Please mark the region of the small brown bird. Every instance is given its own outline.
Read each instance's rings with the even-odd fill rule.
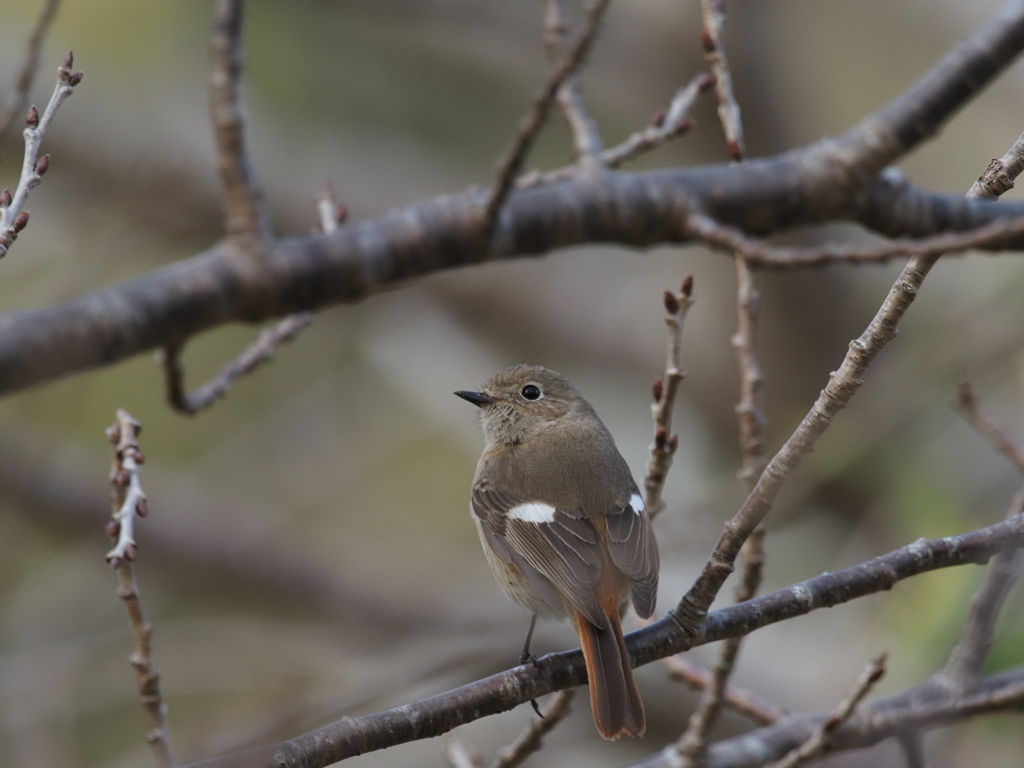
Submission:
[[[518,365],[496,374],[480,391],[458,391],[454,393],[481,408],[485,445],[472,486],[471,507],[487,559],[503,592],[536,617],[569,618],[577,631],[586,662],[593,715],[598,732],[606,739],[643,735],[645,728],[644,708],[632,673],[619,619],[631,599],[637,614],[646,619],[654,612],[660,555],[640,492],[604,423],[571,382],[541,366]]]

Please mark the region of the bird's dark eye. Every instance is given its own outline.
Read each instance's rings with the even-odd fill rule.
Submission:
[[[524,387],[521,392],[524,399],[532,401],[541,398],[541,390],[536,386],[531,384]]]

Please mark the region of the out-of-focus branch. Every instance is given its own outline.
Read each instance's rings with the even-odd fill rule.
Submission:
[[[446,733],[459,725],[508,710],[556,690],[579,686],[585,682],[586,674],[582,653],[577,650],[544,656],[535,664],[526,664],[439,695],[376,714],[343,719],[288,741],[193,764],[205,768],[221,768],[244,765],[248,768],[272,768],[284,763],[303,768],[320,768],[352,756]],[[924,540],[845,570],[819,576],[770,594],[712,612],[692,642],[671,619],[661,619],[625,638],[631,658],[638,666],[679,652],[685,648],[748,633],[764,626],[891,588],[899,581],[921,573],[957,564],[985,562],[1001,550],[1024,547],[1024,519],[1018,517],[971,533],[934,540]],[[1015,706],[1024,700],[1024,669],[1016,679],[991,678],[994,693],[982,701],[970,699],[957,711],[962,718],[978,711]],[[806,740],[809,731],[796,740],[796,745]],[[947,703],[939,714],[949,711]]]
[[[585,169],[601,165],[602,142],[598,126],[586,107],[580,75],[576,70],[567,77],[557,91],[556,100],[569,126],[573,141],[576,159]],[[547,0],[545,18],[545,42],[552,67],[557,67],[567,53],[570,14],[567,0]]]
[[[218,0],[215,6],[211,44],[210,109],[217,150],[217,164],[226,191],[225,228],[229,238],[245,237],[250,250],[271,237],[270,219],[248,155],[245,133],[245,111],[241,93],[242,54],[240,41],[244,6],[244,0]]]
[[[686,634],[694,633],[700,625],[708,609],[730,573],[737,556],[746,541],[772,509],[780,490],[831,424],[836,415],[847,405],[862,384],[865,373],[876,356],[896,335],[898,324],[917,296],[924,281],[942,253],[928,255],[912,257],[887,294],[875,316],[860,337],[851,342],[848,352],[839,368],[830,374],[829,381],[810,410],[787,441],[768,464],[742,506],[727,523],[705,567],[695,583],[669,615]],[[982,194],[973,186],[966,196],[973,198]],[[1014,144],[1024,146],[1024,134]]]
[[[871,661],[865,668],[852,691],[821,724],[808,739],[781,759],[770,764],[765,768],[796,768],[810,760],[826,754],[831,744],[832,735],[844,723],[849,720],[856,708],[885,673],[887,654],[882,654]]]
[[[668,329],[666,365],[663,375],[655,378],[653,385],[653,398],[652,411],[655,437],[650,449],[650,457],[644,482],[645,492],[645,505],[650,517],[654,517],[661,512],[664,506],[662,495],[666,479],[678,446],[678,436],[672,433],[672,419],[675,401],[679,387],[685,375],[682,363],[682,333],[684,319],[694,301],[692,276],[686,276],[679,292],[664,291],[663,301],[666,313],[665,320]]]
[[[0,258],[6,255],[13,242],[28,223],[29,213],[24,209],[31,191],[40,183],[50,164],[50,155],[38,156],[40,146],[48,128],[60,106],[82,80],[83,72],[72,72],[73,56],[69,51],[58,71],[57,85],[41,117],[35,105],[29,108],[24,132],[25,148],[21,175],[13,196],[6,188],[0,194]]]
[[[973,388],[965,376],[961,381],[957,389],[955,404],[958,408],[979,433],[988,439],[995,449],[1011,462],[1020,472],[1024,473],[1024,451],[1011,439],[989,418],[980,409]]]
[[[166,720],[166,709],[160,690],[160,676],[152,661],[151,643],[153,628],[144,613],[134,562],[138,553],[133,534],[133,520],[147,514],[147,502],[139,481],[139,470],[144,461],[137,439],[142,426],[124,410],[118,409],[114,423],[106,432],[112,450],[112,468],[111,472],[113,515],[107,531],[116,541],[115,547],[107,554],[107,560],[117,573],[119,582],[117,593],[124,603],[134,638],[134,650],[129,659],[136,676],[138,689],[147,722],[146,738],[159,768],[170,768],[173,764],[170,752]]]
[[[41,13],[29,36],[24,58],[17,73],[8,99],[0,118],[0,144],[2,144],[15,118],[24,111],[31,86],[38,68],[38,61],[43,41],[60,6],[60,0],[45,0]]]
[[[256,340],[235,359],[226,364],[218,375],[191,393],[187,392],[184,385],[184,369],[180,359],[180,346],[168,346],[163,350],[162,357],[167,401],[177,411],[186,415],[195,415],[226,395],[233,382],[241,376],[251,373],[260,366],[270,361],[281,344],[292,341],[312,320],[312,313],[305,312],[287,316],[272,327],[263,331]]]
[[[541,718],[534,719],[512,743],[499,750],[489,768],[515,768],[520,765],[531,755],[541,749],[543,737],[555,728],[571,712],[571,705],[577,689],[569,688],[557,692],[545,709]]]
[[[789,713],[786,709],[766,700],[747,690],[729,686],[724,689],[722,696],[723,704],[732,710],[759,725],[770,725]],[[681,656],[671,656],[664,659],[671,678],[680,682],[695,690],[702,691],[712,684],[712,673],[693,664]]]
[[[644,128],[633,133],[621,143],[602,152],[600,156],[600,163],[607,168],[616,168],[688,132],[693,124],[689,114],[697,98],[714,84],[714,78],[708,72],[701,72],[675,94],[667,108],[655,115],[650,124]],[[535,171],[521,176],[517,181],[517,186],[523,188],[569,180],[579,173],[574,165],[550,171]]]
[[[546,121],[553,102],[564,83],[582,66],[599,31],[601,22],[611,0],[593,0],[589,8],[584,27],[532,105],[530,110],[520,123],[518,132],[510,148],[499,163],[497,178],[483,209],[482,228],[484,242],[490,242],[500,213],[536,137]]]

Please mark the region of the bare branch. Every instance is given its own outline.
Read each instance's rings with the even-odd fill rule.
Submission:
[[[495,228],[489,252],[481,253],[480,211],[487,194],[477,191],[440,197],[377,218],[346,226],[330,237],[289,238],[272,243],[266,268],[255,275],[240,267],[234,250],[223,242],[190,259],[51,309],[0,316],[0,393],[7,393],[174,343],[227,322],[256,322],[334,303],[360,301],[399,282],[482,261],[529,256],[590,242],[615,243],[640,248],[690,239],[679,223],[694,205],[724,224],[759,233],[836,220],[856,221],[883,235],[920,237],[943,231],[971,229],[992,220],[1024,215],[1024,204],[971,202],[957,196],[930,194],[876,173],[928,137],[1011,62],[1024,45],[1024,8],[1012,4],[952,51],[915,85],[844,135],[776,156],[738,164],[633,174],[609,173],[516,192],[508,201]]]
[[[50,165],[50,155],[38,156],[40,146],[48,128],[61,104],[81,81],[84,75],[80,72],[72,72],[73,57],[70,51],[58,69],[57,85],[41,117],[34,104],[29,110],[26,119],[27,126],[24,131],[25,149],[21,175],[13,196],[5,188],[0,195],[0,258],[4,257],[18,234],[28,224],[29,214],[24,208],[31,192],[40,182]]]
[[[714,83],[714,77],[703,71],[697,75],[674,95],[667,109],[656,114],[648,126],[632,134],[623,142],[602,152],[600,156],[600,163],[607,168],[616,168],[688,132],[693,125],[689,114],[698,96],[707,91]],[[545,172],[536,171],[525,174],[517,180],[517,187],[524,188],[569,180],[579,173],[576,165]]]
[[[1024,453],[1016,443],[990,419],[982,412],[978,406],[974,391],[968,379],[964,377],[959,384],[956,395],[955,404],[976,430],[990,441],[994,448],[1011,462],[1020,472],[1024,473]]]
[[[312,313],[304,312],[285,317],[274,326],[263,331],[254,343],[240,354],[236,359],[226,364],[218,375],[191,393],[186,392],[184,384],[184,369],[180,360],[180,346],[169,346],[164,349],[161,357],[165,376],[165,387],[168,404],[177,411],[186,415],[193,415],[209,407],[220,398],[224,397],[235,380],[242,376],[250,373],[273,358],[274,353],[281,344],[294,340],[301,331],[312,322]]]
[[[482,768],[482,762],[479,754],[468,750],[462,740],[453,734],[449,734],[444,740],[444,757],[452,768]]]
[[[711,556],[697,580],[670,616],[677,620],[685,633],[692,633],[696,630],[733,567],[734,562],[744,543],[770,512],[783,485],[796,470],[838,414],[850,401],[863,382],[863,377],[874,358],[896,335],[898,324],[917,296],[921,286],[942,253],[911,258],[889,291],[872,321],[859,338],[851,342],[849,350],[839,368],[830,374],[829,381],[810,410],[784,445],[771,460],[741,507],[727,523]]]
[[[24,58],[14,80],[12,89],[0,118],[0,144],[2,144],[13,122],[19,114],[23,113],[27,104],[28,94],[38,68],[38,61],[43,41],[60,6],[60,0],[45,0],[41,13],[29,36]]]
[[[770,725],[789,713],[786,709],[759,697],[750,691],[729,686],[724,689],[722,696],[723,703],[732,710],[760,725]],[[696,666],[681,656],[669,656],[663,660],[668,668],[670,677],[695,690],[702,691],[712,684],[711,672]]]
[[[153,626],[147,619],[144,612],[134,563],[137,551],[132,532],[134,518],[147,515],[147,502],[139,481],[139,469],[145,460],[137,441],[141,425],[124,410],[118,409],[113,425],[106,432],[112,450],[112,468],[111,472],[113,515],[106,531],[118,542],[107,555],[107,560],[117,573],[119,582],[117,592],[125,607],[134,638],[134,649],[129,660],[135,672],[139,693],[147,723],[146,738],[159,768],[170,768],[173,764],[170,752],[166,720],[166,709],[160,690],[160,677],[152,661],[151,644]]]
[[[664,509],[662,494],[667,475],[678,447],[678,436],[672,433],[672,418],[676,396],[685,374],[682,364],[682,333],[685,316],[694,302],[692,276],[686,276],[679,292],[664,291],[663,301],[666,312],[665,321],[668,328],[667,339],[667,357],[664,375],[654,379],[652,412],[655,436],[650,449],[650,457],[644,483],[646,499],[645,505],[650,517],[654,517]]]
[[[211,44],[210,111],[216,141],[218,167],[226,191],[225,228],[229,237],[246,237],[253,245],[271,239],[270,219],[248,155],[245,133],[245,111],[241,93],[242,56],[240,43],[244,4],[244,0],[218,0],[215,7]]]
[[[1020,576],[1022,558],[1020,549],[1001,553],[992,559],[982,584],[972,598],[968,617],[959,641],[950,654],[944,673],[955,690],[962,692],[970,690],[977,681],[992,645],[995,624],[1007,595]],[[1024,487],[1014,497],[1006,519],[1012,519],[1024,514]]]
[[[528,152],[546,120],[552,104],[565,81],[581,67],[598,33],[601,22],[611,0],[594,0],[590,6],[584,27],[558,67],[553,72],[541,93],[537,97],[530,110],[521,122],[513,144],[500,162],[496,181],[484,207],[482,226],[485,242],[490,240],[497,222],[498,216],[511,190]]]
[[[832,736],[837,729],[849,719],[858,705],[885,673],[887,654],[882,654],[869,662],[850,694],[839,704],[833,714],[826,718],[810,738],[779,761],[771,763],[767,768],[794,768],[826,753],[829,749]]]
[[[283,761],[300,768],[319,768],[350,757],[402,743],[441,735],[460,725],[513,708],[551,692],[584,684],[586,676],[582,652],[575,650],[544,656],[535,664],[525,664],[451,691],[377,714],[346,718],[285,742],[193,764],[196,768],[224,768],[243,765],[252,768],[278,766]],[[630,635],[625,639],[632,661],[639,666],[695,646],[750,632],[773,623],[892,588],[896,582],[933,570],[959,564],[984,562],[1004,549],[1024,547],[1024,519],[1019,517],[970,533],[933,540],[923,540],[851,568],[819,576],[773,593],[709,613],[700,633],[691,643],[671,618],[662,619]],[[1003,677],[992,678],[997,693],[982,700],[967,698],[958,712],[1018,706],[1016,697],[1024,697],[1024,668],[1019,677],[1003,688]],[[796,743],[806,740],[806,732]]]
[[[542,717],[533,720],[514,742],[500,750],[489,768],[514,768],[520,765],[532,754],[542,748],[542,738],[556,727],[571,712],[571,704],[577,689],[569,688],[557,692],[550,703],[544,710]]]
[[[576,159],[586,168],[600,165],[603,146],[599,130],[585,103],[580,75],[577,71],[569,75],[558,89],[556,100],[569,126],[573,141]],[[568,52],[569,9],[567,0],[546,0],[545,39],[549,59],[553,67],[557,67]]]
[[[719,104],[718,114],[726,136],[730,154],[735,161],[743,161],[746,155],[740,110],[733,93],[731,75],[724,47],[721,43],[721,35],[725,19],[725,0],[701,0],[702,22],[701,38],[706,60],[715,78],[715,86]]]

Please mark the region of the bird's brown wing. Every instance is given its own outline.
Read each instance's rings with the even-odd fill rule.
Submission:
[[[649,618],[655,609],[659,567],[659,555],[650,520],[641,502],[637,510],[630,502],[607,516],[608,546],[612,561],[619,570],[630,578],[632,603],[637,614],[642,618]],[[633,499],[640,499],[639,491],[634,488]]]
[[[530,585],[553,607],[560,611],[565,610],[563,598],[577,608],[594,626],[604,629],[608,618],[598,603],[595,591],[606,558],[593,523],[582,513],[540,505],[551,510],[550,519],[545,521],[525,520],[509,515],[510,511],[522,505],[524,501],[509,494],[475,487],[472,493],[473,514],[480,520],[485,540],[499,558],[516,566]]]

